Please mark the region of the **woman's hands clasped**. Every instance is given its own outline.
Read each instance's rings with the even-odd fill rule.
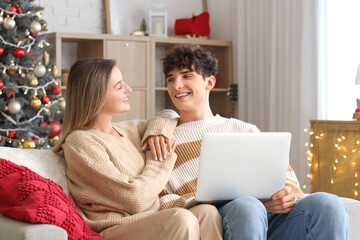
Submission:
[[[150,148],[152,155],[155,160],[164,161],[167,157],[167,152],[174,152],[176,148],[176,143],[174,138],[172,139],[171,140],[162,135],[157,135],[155,136],[150,136],[146,139],[142,148],[140,149],[143,151],[148,150],[146,149]]]

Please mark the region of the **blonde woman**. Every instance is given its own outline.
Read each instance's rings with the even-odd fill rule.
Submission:
[[[120,71],[113,60],[101,59],[84,59],[78,61],[71,67],[67,83],[65,117],[63,126],[62,137],[59,142],[54,148],[55,152],[63,150],[67,164],[66,172],[70,191],[77,204],[79,210],[88,225],[105,239],[200,239],[200,225],[212,227],[215,223],[221,226],[221,217],[216,211],[210,211],[205,207],[196,207],[190,210],[176,208],[160,211],[160,203],[158,195],[163,189],[175,164],[176,154],[172,153],[175,148],[175,143],[169,140],[177,124],[177,114],[170,110],[163,111],[160,115],[148,121],[132,121],[117,123],[111,123],[111,115],[129,111],[130,107],[128,95],[133,90],[125,83]],[[149,145],[152,151],[143,152]]]

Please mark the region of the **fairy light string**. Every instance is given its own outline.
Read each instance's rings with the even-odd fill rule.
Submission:
[[[320,141],[322,141],[325,136],[329,137],[333,136],[332,143],[333,143],[329,150],[334,152],[334,157],[330,159],[329,170],[329,175],[330,179],[327,179],[331,185],[335,184],[337,181],[342,180],[345,175],[347,179],[353,180],[352,186],[353,186],[352,192],[354,197],[358,196],[360,191],[359,186],[360,188],[359,174],[357,165],[359,164],[360,143],[360,139],[358,134],[359,130],[353,131],[357,133],[354,137],[347,134],[346,135],[347,129],[343,127],[340,129],[336,126],[333,132],[329,135],[326,127],[318,129],[317,124],[314,124],[313,129],[304,129],[304,133],[309,131],[309,136],[310,142],[306,142],[304,146],[308,147],[307,152],[307,158],[308,172],[307,176],[311,181],[312,177],[311,169],[316,161],[314,154],[314,147],[316,143],[319,148]],[[303,187],[305,190],[306,186],[304,183]],[[352,169],[350,173],[348,169]]]

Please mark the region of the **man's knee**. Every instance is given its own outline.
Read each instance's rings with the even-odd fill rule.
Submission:
[[[300,204],[304,204],[306,208],[310,211],[317,212],[323,216],[325,215],[328,218],[342,219],[343,220],[347,218],[348,218],[347,211],[346,207],[343,201],[337,196],[332,194],[320,192],[316,193],[314,193],[306,197],[299,202]]]
[[[267,217],[267,213],[265,208],[262,202],[255,198],[247,196],[243,196],[236,199],[228,203],[219,209],[222,216],[224,217],[231,218],[233,217],[238,218],[240,217],[244,219],[261,218],[265,218]]]

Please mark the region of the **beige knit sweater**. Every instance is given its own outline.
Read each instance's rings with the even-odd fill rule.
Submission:
[[[70,191],[77,204],[79,210],[87,224],[96,232],[100,232],[114,225],[129,223],[140,219],[160,210],[160,204],[158,195],[163,189],[173,168],[176,158],[176,154],[169,154],[166,161],[153,161],[150,150],[145,155],[140,149],[143,141],[150,135],[162,134],[170,139],[177,123],[177,113],[165,110],[160,114],[160,118],[153,119],[148,123],[144,121],[134,121],[115,123],[114,127],[122,136],[115,136],[95,130],[82,131],[78,130],[70,134],[62,146],[67,164],[66,172]]]
[[[203,133],[208,132],[260,132],[256,126],[234,119],[229,119],[216,115],[215,117],[203,120],[186,123],[180,125],[175,129],[174,136],[178,144],[175,152],[177,153],[178,157],[175,166],[165,190],[160,195],[162,204],[161,209],[166,209],[176,207],[186,207],[193,204],[192,201],[195,197],[197,181],[201,141]],[[286,185],[292,188],[297,198],[301,198],[304,196],[299,185],[296,175],[292,168],[289,165],[287,170],[286,179]]]

